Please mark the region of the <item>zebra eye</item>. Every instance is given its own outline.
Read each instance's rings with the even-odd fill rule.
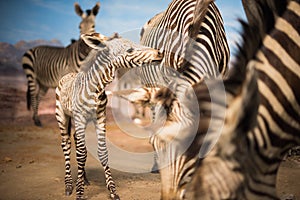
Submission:
[[[131,48],[127,50],[127,53],[131,53],[135,50],[132,48]]]

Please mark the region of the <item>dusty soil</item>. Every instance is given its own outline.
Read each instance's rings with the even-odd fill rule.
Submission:
[[[31,117],[31,112],[26,110],[26,87],[25,76],[0,76],[0,107],[1,111],[0,122],[0,199],[7,200],[36,200],[40,199],[51,200],[75,199],[75,193],[68,197],[64,196],[64,160],[60,144],[60,137],[54,113],[55,105],[55,97],[54,90],[50,90],[40,105],[41,120],[43,124],[42,128],[34,126]],[[125,170],[120,170],[112,169],[113,177],[117,185],[118,192],[121,198],[127,200],[152,200],[160,198],[160,182],[158,174],[144,173],[130,173]],[[294,194],[297,199],[300,199],[300,157],[288,157],[281,165],[278,181],[278,192],[280,196],[287,194]],[[140,153],[151,152],[152,150],[146,139],[138,139],[129,136],[120,130],[113,120],[112,114],[108,111],[108,125],[107,127],[108,137],[113,144],[127,151],[135,153]],[[105,182],[102,168],[96,157],[89,152],[86,166],[87,176],[91,184],[85,187],[85,194],[88,199],[108,199],[108,193],[105,187]],[[72,162],[73,175],[74,181],[76,174],[76,161],[73,155]],[[120,158],[120,165],[126,166],[126,158]],[[93,132],[91,128],[88,132]]]

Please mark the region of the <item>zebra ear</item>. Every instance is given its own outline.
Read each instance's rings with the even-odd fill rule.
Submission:
[[[113,92],[113,95],[115,95],[124,99],[130,102],[135,102],[144,101],[148,100],[147,93],[147,91],[142,88],[138,88],[136,89],[132,89],[116,91]]]
[[[100,2],[97,2],[95,6],[93,7],[92,12],[95,17],[98,13],[100,8]]]
[[[79,4],[76,2],[75,4],[74,2],[75,11],[78,16],[82,17],[82,16],[84,13]]]
[[[104,48],[105,47],[106,47],[105,43],[103,43],[109,39],[105,36],[98,33],[93,33],[91,34],[83,34],[81,35],[81,39],[89,46],[94,49],[95,49],[99,50]]]

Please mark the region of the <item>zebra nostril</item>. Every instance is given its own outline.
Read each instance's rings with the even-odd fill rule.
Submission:
[[[157,57],[161,59],[162,59],[164,54],[158,51],[157,53]]]

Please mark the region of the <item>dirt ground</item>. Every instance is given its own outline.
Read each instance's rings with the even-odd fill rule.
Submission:
[[[25,76],[0,76],[0,107],[1,111],[0,122],[0,200],[60,200],[75,199],[74,193],[69,197],[64,196],[64,160],[62,151],[60,145],[60,136],[54,113],[55,105],[55,97],[54,90],[50,90],[40,105],[41,120],[43,124],[42,128],[34,126],[31,117],[31,112],[26,110],[26,87]],[[160,180],[158,174],[125,172],[121,170],[112,169],[112,174],[117,186],[117,190],[121,198],[127,200],[155,200],[160,199]],[[300,199],[300,157],[291,157],[282,162],[278,179],[278,194],[281,196],[287,194],[294,194],[296,199]],[[89,199],[108,199],[108,191],[106,190],[103,170],[99,162],[95,157],[89,153],[86,166],[87,176],[91,184],[85,187],[85,196]],[[122,132],[114,122],[112,115],[108,112],[108,127],[107,125],[108,138],[119,147],[126,149],[127,151],[140,153],[149,152],[152,150],[146,139],[138,139],[130,137]],[[76,174],[76,161],[73,155],[72,162],[73,175],[74,181]],[[120,158],[120,165],[127,165],[126,160]]]

